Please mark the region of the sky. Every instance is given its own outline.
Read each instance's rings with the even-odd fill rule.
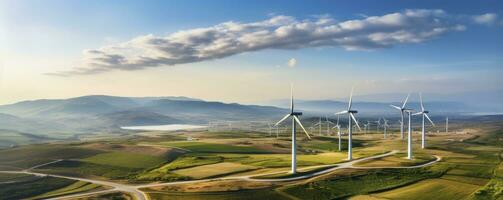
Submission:
[[[503,2],[499,1],[327,1],[236,1],[230,0],[200,1],[186,0],[182,1],[70,0],[25,1],[0,0],[0,104],[43,98],[64,98],[95,94],[126,96],[183,96],[227,102],[256,103],[274,99],[288,98],[290,83],[294,84],[296,97],[304,99],[329,99],[346,97],[354,86],[355,94],[394,93],[407,92],[460,93],[478,91],[501,91],[503,65]]]

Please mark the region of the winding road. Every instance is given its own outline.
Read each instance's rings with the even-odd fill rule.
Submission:
[[[144,188],[173,185],[181,184],[205,182],[209,181],[232,180],[242,180],[258,182],[284,182],[300,180],[314,177],[328,173],[336,170],[345,168],[364,169],[391,168],[418,168],[431,165],[441,160],[441,157],[435,155],[436,160],[423,164],[414,166],[394,167],[361,167],[353,166],[355,163],[368,160],[384,157],[392,155],[399,151],[395,150],[387,153],[354,160],[347,162],[332,165],[314,166],[317,167],[331,167],[321,171],[294,177],[284,178],[261,179],[253,178],[253,177],[277,174],[282,172],[278,172],[255,175],[243,176],[232,176],[220,178],[215,178],[186,181],[180,181],[164,183],[156,183],[137,185],[130,185],[108,181],[83,178],[58,175],[33,172],[31,170],[47,165],[58,162],[63,160],[58,160],[40,165],[35,166],[25,170],[17,171],[0,171],[0,173],[23,174],[28,174],[38,176],[45,176],[68,179],[88,182],[111,187],[112,189],[68,195],[52,198],[50,199],[58,200],[69,199],[86,196],[107,193],[118,191],[127,193],[133,195],[138,200],[147,200],[149,199],[147,194],[140,189]],[[310,169],[315,167],[306,167]]]

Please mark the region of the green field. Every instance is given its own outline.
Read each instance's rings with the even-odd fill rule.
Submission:
[[[36,145],[24,146],[10,149],[0,150],[0,162],[2,166],[7,166],[19,168],[27,168],[46,163],[53,161],[57,159],[75,159],[89,157],[97,154],[102,153],[102,151],[90,149],[75,147],[68,145],[54,145],[47,144],[43,145]]]
[[[290,199],[279,194],[272,190],[268,189],[266,190],[246,190],[235,192],[229,192],[207,193],[149,193],[150,199],[163,200],[224,200],[222,199],[229,200],[252,200],[263,199],[286,200]]]
[[[105,153],[82,159],[83,162],[86,162],[101,165],[108,165],[116,167],[121,167],[137,169],[143,169],[155,167],[162,164],[167,161],[161,157],[133,153],[115,152],[111,152],[109,153]]]
[[[45,193],[31,198],[29,199],[42,199],[59,196],[71,194],[88,191],[94,190],[98,190],[102,187],[100,185],[79,181],[72,184],[62,188]]]
[[[218,163],[223,161],[223,157],[215,155],[185,155],[169,163],[164,165],[156,170],[160,171],[165,172],[173,170],[186,168],[198,166]]]
[[[467,197],[473,192],[479,188],[479,186],[460,182],[442,179],[428,179],[412,185],[373,195],[379,197],[383,198],[396,200],[403,199],[429,200],[434,199],[462,199]]]
[[[26,174],[16,174],[0,173],[0,183],[3,183],[16,181],[20,181],[24,179],[36,178],[35,176]]]
[[[287,193],[301,199],[332,199],[343,198],[359,194],[364,194],[377,191],[389,189],[412,183],[421,180],[440,176],[441,172],[425,169],[380,169],[378,170],[360,171],[360,173],[352,174],[345,176],[331,178],[315,181],[305,184],[298,185],[284,189]]]
[[[44,173],[57,174],[71,176],[82,177],[86,177],[99,176],[108,178],[113,179],[126,179],[133,178],[143,170],[139,169],[129,168],[124,167],[120,167],[108,165],[103,165],[77,161],[69,160],[58,162],[53,164],[42,167],[35,170],[36,171]]]
[[[503,199],[503,168],[502,159],[503,145],[487,137],[483,131],[475,137],[459,134],[430,136],[428,149],[420,149],[419,135],[414,135],[414,159],[408,160],[405,153],[406,143],[397,138],[384,140],[377,134],[357,135],[354,159],[386,153],[396,149],[401,151],[392,155],[356,163],[356,167],[371,167],[367,169],[339,169],[317,177],[297,181],[281,182],[272,182],[220,179],[203,182],[157,186],[143,189],[154,199],[298,199],[477,199]],[[231,176],[250,176],[254,178],[284,178],[304,175],[327,169],[345,161],[347,155],[347,151],[337,152],[337,139],[332,137],[314,137],[310,140],[300,139],[297,158],[298,172],[295,176],[289,173],[291,162],[289,138],[283,137],[275,139],[260,133],[250,133],[240,132],[233,137],[231,133],[220,133],[194,132],[186,133],[180,132],[174,137],[160,133],[154,137],[141,136],[124,140],[94,141],[70,144],[51,144],[31,145],[8,149],[0,150],[0,169],[18,170],[60,159],[64,160],[37,168],[32,170],[38,172],[96,179],[109,179],[115,182],[127,184],[140,184],[156,182],[169,182]],[[86,191],[104,189],[97,185],[75,181],[61,182],[61,179],[55,179],[54,184],[43,184],[48,177],[39,177],[23,175],[0,174],[0,186],[9,186],[0,191],[0,199],[5,192],[14,195],[13,199],[26,198],[46,198]],[[442,160],[428,167],[405,169],[390,168],[386,169],[378,169],[382,167],[414,166],[437,160],[433,155],[441,156]],[[133,199],[128,195],[119,193],[96,195],[108,199]],[[178,141],[185,138],[184,134],[196,137],[197,141]],[[490,129],[489,136],[494,138],[503,133]],[[27,194],[9,193],[13,190],[21,190],[27,186]]]
[[[212,164],[195,167],[177,170],[173,171],[175,173],[184,176],[193,177],[191,178],[198,179],[207,178],[226,175],[232,174],[234,173],[247,171],[252,170],[257,168],[252,166],[247,165],[243,165],[234,163],[221,162],[223,163]]]
[[[268,151],[249,146],[236,146],[224,144],[207,143],[199,142],[163,142],[160,144],[170,147],[174,147],[188,150],[193,152],[208,153],[268,153]]]
[[[355,166],[364,167],[392,167],[409,166],[413,166],[427,163],[436,160],[434,156],[422,154],[418,154],[414,155],[414,158],[410,160],[406,158],[407,154],[405,153],[396,153],[396,154],[371,160],[363,161],[356,163]]]
[[[65,179],[56,178],[48,177],[44,177],[38,179],[19,183],[19,182],[7,184],[1,184],[0,191],[1,196],[0,197],[2,199],[22,199],[32,197],[39,195],[68,186],[75,183],[76,181]]]

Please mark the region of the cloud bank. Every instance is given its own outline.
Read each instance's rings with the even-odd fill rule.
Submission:
[[[328,16],[300,20],[290,16],[275,16],[266,20],[247,23],[235,22],[231,21],[204,28],[198,28],[176,32],[163,37],[151,35],[143,35],[126,42],[83,51],[83,61],[82,66],[68,71],[50,73],[50,75],[66,76],[84,74],[94,74],[114,70],[140,70],[153,67],[178,65],[223,58],[246,52],[260,51],[266,49],[298,49],[316,47],[339,47],[349,50],[368,50],[388,48],[401,44],[419,43],[433,39],[448,32],[465,30],[465,26],[457,23],[454,17],[441,10],[430,10],[418,9],[392,13],[380,16],[367,16],[361,19],[338,21]]]
[[[498,15],[494,13],[485,13],[487,14],[477,15],[473,16],[472,18],[475,23],[485,25],[490,25],[494,24],[497,20],[498,19]]]

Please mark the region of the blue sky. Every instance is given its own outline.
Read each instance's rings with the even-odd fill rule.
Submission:
[[[117,1],[1,1],[0,6],[0,62],[2,66],[0,103],[8,103],[26,99],[43,98],[58,98],[94,94],[137,96],[183,95],[213,100],[245,102],[255,102],[287,96],[289,83],[294,81],[298,97],[308,99],[328,99],[346,96],[351,86],[355,85],[359,94],[415,91],[448,92],[467,92],[477,90],[501,90],[503,58],[503,3],[499,1],[371,1],[166,1]],[[226,22],[255,23],[281,16],[291,17],[298,23],[307,20],[314,22],[324,17],[334,20],[334,24],[341,23],[351,20],[364,20],[371,16],[383,16],[394,13],[405,13],[407,9],[441,10],[446,13],[438,16],[452,29],[462,25],[464,30],[450,30],[433,37],[420,38],[421,42],[393,42],[383,48],[356,45],[361,49],[353,50],[339,44],[331,45],[311,46],[301,42],[295,47],[275,46],[253,50],[242,50],[229,56],[219,56],[167,66],[158,61],[148,68],[136,63],[130,70],[130,65],[114,65],[117,63],[106,63],[107,68],[102,72],[86,74],[73,73],[74,69],[84,66],[83,61],[89,61],[83,50],[99,50],[106,46],[116,46],[142,36],[151,34],[161,39],[179,31],[210,27]],[[485,21],[475,21],[476,17],[487,14],[493,17]],[[296,60],[295,67],[288,67],[287,62],[292,59]],[[65,76],[46,75],[64,72]],[[409,31],[417,31],[412,24]],[[98,61],[94,56],[90,61]]]

